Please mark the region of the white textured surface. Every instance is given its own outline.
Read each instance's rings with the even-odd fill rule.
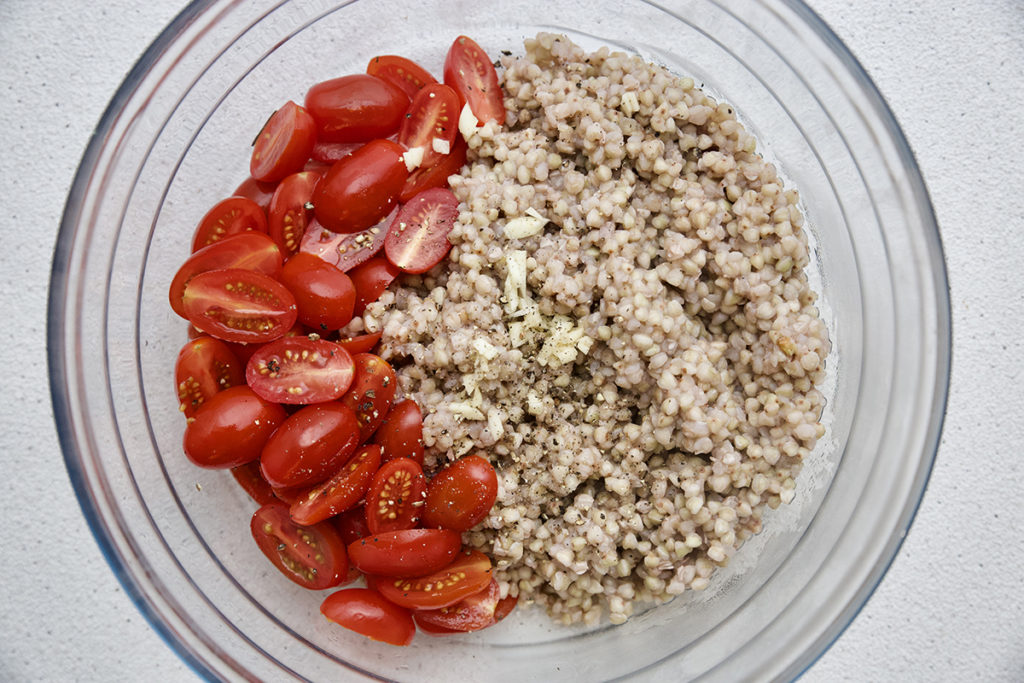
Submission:
[[[811,4],[863,63],[896,114],[924,171],[942,230],[950,274],[954,327],[954,367],[948,415],[938,460],[918,517],[895,563],[866,607],[835,644],[802,680],[1024,681],[1024,468],[1021,464],[1024,405],[1020,382],[1024,344],[1024,216],[1021,138],[1024,133],[1024,5],[1016,0],[906,2],[902,0],[812,0]],[[0,445],[5,530],[0,559],[0,680],[195,680],[194,675],[154,633],[124,593],[101,556],[73,497],[53,427],[46,372],[45,311],[51,252],[67,189],[93,126],[128,69],[184,2],[5,0],[0,3],[0,227],[2,243],[0,348],[5,349]]]

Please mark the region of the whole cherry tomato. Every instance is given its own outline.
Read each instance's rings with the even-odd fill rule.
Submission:
[[[429,527],[438,527],[460,531],[467,531],[485,518],[491,509],[496,499],[498,486],[496,473],[490,463],[479,455],[468,455],[457,460],[434,476],[428,486],[423,515],[423,525]]]
[[[186,455],[194,464],[206,468],[229,468],[244,464],[258,458],[264,445],[278,426],[285,421],[286,414],[282,406],[263,400],[244,384],[214,394],[199,408],[185,430],[183,447]]]

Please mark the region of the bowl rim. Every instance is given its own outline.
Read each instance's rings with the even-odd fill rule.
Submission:
[[[66,425],[72,422],[72,410],[68,392],[68,368],[61,343],[66,331],[65,309],[72,242],[82,215],[82,201],[90,181],[91,172],[122,109],[143,82],[152,67],[202,14],[225,0],[192,0],[160,33],[136,61],[115,92],[96,125],[77,168],[65,205],[57,234],[51,268],[47,310],[47,358],[50,392],[56,431],[69,478],[84,517],[103,556],[128,597],[157,634],[195,674],[208,680],[218,680],[217,674],[160,615],[122,556],[91,492],[78,443]],[[788,672],[796,679],[814,665],[843,633],[863,609],[894,562],[921,505],[938,452],[949,396],[952,362],[952,317],[947,266],[941,233],[926,184],[913,151],[888,103],[859,61],[828,24],[802,0],[758,0],[767,4],[777,3],[787,8],[824,43],[853,79],[878,122],[882,124],[907,175],[906,179],[920,217],[920,228],[931,255],[937,339],[932,403],[923,440],[921,457],[911,491],[889,542],[864,581],[840,612],[804,652],[797,657]],[[721,0],[710,0],[727,11]]]

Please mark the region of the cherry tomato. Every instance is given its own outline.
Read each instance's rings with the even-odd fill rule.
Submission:
[[[208,336],[200,336],[186,343],[180,351],[175,365],[175,381],[177,386],[180,409],[187,419],[192,417],[200,406],[216,392],[244,383],[244,367],[225,343]]]
[[[382,249],[388,228],[399,212],[397,204],[381,222],[365,230],[354,233],[334,233],[325,229],[313,219],[310,223],[301,241],[300,251],[313,255],[345,272],[370,259]]]
[[[272,487],[263,479],[260,469],[259,460],[254,460],[246,464],[237,466],[231,469],[232,476],[248,495],[260,505],[264,505],[276,501],[277,498]]]
[[[461,546],[461,535],[456,532],[440,529],[407,529],[374,533],[349,544],[348,551],[351,562],[364,573],[380,577],[411,577],[424,576],[438,572],[452,564]]]
[[[409,98],[402,89],[384,80],[368,74],[353,74],[315,84],[306,94],[305,105],[316,122],[318,139],[327,142],[362,142],[386,137],[397,131],[409,104]]]
[[[275,277],[280,273],[283,261],[280,251],[274,242],[265,234],[251,231],[223,239],[200,250],[190,256],[177,272],[169,288],[169,302],[173,310],[181,317],[187,318],[183,304],[183,299],[186,286],[196,275],[208,271],[231,268],[251,270]]]
[[[310,207],[314,189],[327,170],[322,171],[302,171],[288,176],[281,181],[273,195],[270,203],[268,225],[268,234],[278,246],[285,259],[289,258],[296,253],[308,225],[312,219],[313,211]]]
[[[264,477],[273,487],[291,487],[314,484],[328,477],[347,461],[358,445],[358,423],[352,410],[336,402],[306,406],[289,416],[266,442],[261,455],[261,469]]]
[[[252,200],[244,197],[232,196],[219,202],[204,215],[194,233],[191,247],[193,252],[230,236],[250,231],[266,233],[268,229],[266,212]]]
[[[275,498],[291,506],[297,500],[308,492],[308,487],[304,486],[295,486],[293,487],[271,487]],[[262,477],[262,469],[261,474]]]
[[[356,299],[354,307],[354,316],[361,316],[368,304],[377,301],[393,280],[402,272],[386,259],[380,256],[376,256],[347,272],[356,290]]]
[[[457,197],[447,188],[433,188],[421,192],[404,205],[389,229],[385,241],[385,253],[389,261],[402,270],[411,273],[423,273],[442,261],[452,247],[448,237],[459,214]]]
[[[498,83],[498,78],[492,61],[476,42],[465,36],[458,36],[447,53],[444,65],[444,82],[456,90],[464,103],[468,103],[472,112],[481,124],[492,120],[504,125],[506,115],[502,91]]]
[[[296,499],[291,506],[291,516],[297,523],[310,523],[322,521],[356,506],[363,498],[380,464],[380,446],[369,445],[362,448],[329,479]]]
[[[428,168],[434,165],[452,150],[455,138],[459,132],[458,127],[460,112],[459,96],[452,88],[444,84],[435,83],[427,86],[420,90],[413,99],[408,113],[402,123],[397,141],[408,149],[419,147],[424,150],[420,168]]]
[[[349,588],[334,593],[326,598],[321,606],[321,612],[329,620],[373,640],[400,646],[410,645],[415,635],[415,626],[409,611],[388,601],[375,591],[364,588]]]
[[[261,182],[249,177],[238,186],[233,193],[234,196],[241,196],[252,200],[265,212],[269,212],[269,205],[273,194],[276,188],[276,183],[267,183]]]
[[[305,405],[323,403],[340,398],[352,385],[355,369],[351,355],[338,344],[326,340],[295,336],[283,338],[259,347],[246,365],[246,380],[255,392],[266,399],[280,403]]]
[[[311,160],[324,164],[331,165],[345,157],[366,144],[363,142],[328,142],[318,141],[314,146],[310,154]]]
[[[272,502],[261,507],[253,515],[250,526],[252,534],[260,549],[281,573],[299,585],[314,590],[322,590],[339,585],[348,572],[348,562],[344,546],[333,527],[327,525],[299,526],[292,522],[288,515],[288,508],[284,503]]]
[[[414,578],[377,578],[372,581],[372,586],[391,602],[412,609],[438,609],[452,605],[486,588],[491,580],[492,571],[490,559],[480,551],[472,550],[468,552],[460,552],[453,563],[442,569],[425,576]]]
[[[281,337],[295,324],[297,313],[294,297],[280,282],[264,274],[243,269],[226,269],[205,272],[193,277],[185,288],[183,307],[188,318],[195,327],[219,339],[235,342],[267,342]]]
[[[346,546],[360,539],[370,535],[370,531],[366,521],[365,508],[361,505],[344,511],[338,514],[331,519],[332,522]]]
[[[229,468],[244,464],[258,458],[264,445],[278,426],[285,421],[286,413],[280,405],[263,400],[245,385],[226,389],[211,396],[199,409],[186,427],[183,444],[185,455],[196,465],[206,468]]]
[[[424,190],[436,187],[447,187],[449,177],[460,172],[465,163],[468,146],[462,136],[457,135],[451,152],[443,157],[433,166],[429,168],[418,168],[414,170],[407,180],[399,196],[399,201],[405,203]]]
[[[434,610],[418,610],[413,614],[416,625],[427,632],[433,632],[429,629],[439,629],[441,633],[448,632],[468,632],[480,630],[496,623],[495,613],[500,597],[500,590],[496,581],[492,579],[485,589],[451,606]]]
[[[365,443],[383,422],[390,408],[397,389],[397,377],[390,365],[378,356],[368,353],[362,353],[353,356],[355,375],[351,386],[341,399],[341,403],[351,408],[357,415],[360,434],[360,442]]]
[[[341,339],[337,343],[348,351],[352,355],[371,351],[381,339],[382,333],[378,332]]]
[[[373,437],[373,442],[381,445],[383,450],[383,462],[386,463],[397,458],[408,458],[422,466],[424,454],[422,435],[422,413],[417,403],[410,399],[405,399],[394,404],[381,425]]]
[[[495,623],[502,621],[505,618],[513,611],[518,601],[518,596],[509,595],[504,598],[500,599],[495,609],[494,618]]]
[[[429,483],[423,515],[424,526],[445,528],[460,531],[467,531],[485,518],[496,500],[498,486],[496,473],[490,463],[478,455],[469,455],[461,458],[439,472]]]
[[[420,520],[426,488],[426,481],[421,466],[412,460],[404,458],[385,463],[375,474],[366,495],[365,510],[368,525],[372,533],[376,533],[414,528]]]
[[[285,105],[276,111],[268,120],[254,142],[250,165],[250,176],[258,181],[273,182],[279,181],[288,175],[300,171],[309,157],[316,139],[316,125],[309,111],[289,100]]]
[[[332,165],[313,193],[313,202],[316,219],[327,230],[342,233],[355,233],[371,227],[379,222],[390,212],[409,174],[403,158],[404,149],[396,143],[388,140],[374,140]]]
[[[336,267],[308,253],[298,253],[287,261],[282,270],[280,280],[295,297],[299,321],[321,334],[344,327],[352,319],[356,293],[351,279]]]
[[[402,89],[410,99],[415,97],[416,93],[425,86],[437,82],[435,78],[425,69],[411,60],[400,56],[390,55],[384,55],[372,58],[367,67],[366,72],[385,80]]]

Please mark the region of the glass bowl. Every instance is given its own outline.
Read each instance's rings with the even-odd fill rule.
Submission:
[[[190,5],[153,44],[117,91],[86,152],[69,196],[56,248],[49,306],[49,358],[54,409],[69,474],[96,539],[125,588],[156,630],[199,674],[210,678],[335,680],[358,675],[401,680],[605,679],[635,675],[661,680],[793,678],[823,652],[862,607],[897,552],[925,488],[940,433],[950,365],[950,307],[939,234],[922,178],[897,123],[863,70],[832,32],[806,6],[787,0],[551,1],[462,2],[216,0]],[[472,36],[489,52],[522,50],[522,39],[542,30],[566,33],[587,48],[603,44],[641,54],[695,80],[732,105],[786,180],[800,189],[813,243],[812,277],[833,345],[827,364],[825,436],[805,465],[793,503],[766,514],[765,530],[750,540],[704,592],[691,592],[615,627],[571,628],[552,625],[538,610],[520,609],[493,630],[445,639],[418,638],[409,649],[378,644],[328,624],[317,612],[321,597],[279,578],[251,541],[246,527],[254,505],[225,472],[198,470],[180,452],[183,428],[172,380],[175,355],[186,338],[186,325],[167,307],[166,288],[189,249],[189,236],[202,213],[246,177],[250,141],[271,109],[319,80],[361,70],[373,54],[402,53],[438,73],[448,44],[460,32]]]

